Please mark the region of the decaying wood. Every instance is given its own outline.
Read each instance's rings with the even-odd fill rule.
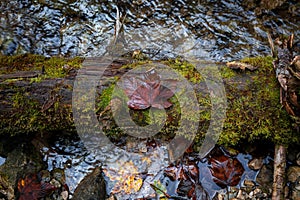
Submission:
[[[277,38],[274,42],[268,33],[268,38],[272,52],[272,54],[275,59],[273,65],[276,71],[276,76],[281,87],[280,90],[280,102],[289,114],[293,116],[295,120],[296,124],[300,124],[300,107],[298,102],[297,91],[300,85],[300,56],[293,57],[293,41],[294,35],[292,35],[286,39],[281,39]]]
[[[42,123],[48,123],[41,121],[46,119],[39,117],[42,116],[46,116],[50,119],[53,119],[60,114],[54,111],[57,106],[61,108],[70,108],[70,113],[61,113],[71,116],[73,87],[76,77],[78,71],[74,69],[75,73],[72,72],[64,78],[47,78],[43,77],[42,72],[30,71],[17,71],[0,75],[0,134],[12,134],[12,131],[18,133],[22,132],[27,133],[28,131],[26,127],[16,126],[13,123],[17,121],[16,117],[23,113],[30,114],[31,110],[35,112],[37,124],[41,124],[38,121]],[[121,67],[132,61],[125,59],[120,59],[113,62],[105,62],[96,58],[93,60],[86,59],[85,63],[86,67],[81,69],[81,75],[99,80],[96,90],[98,94],[109,85],[113,78],[111,77],[120,76],[129,70]],[[16,100],[16,97],[20,97],[19,103],[22,104],[22,98],[26,100],[27,102],[17,108],[15,104]],[[66,130],[72,129],[75,127],[69,125],[67,120],[59,122],[67,125]],[[40,80],[36,81],[32,78],[40,77]],[[101,78],[99,74],[103,75]],[[28,101],[30,105],[27,106]],[[13,128],[7,128],[13,126]],[[28,117],[27,115],[23,117]]]
[[[0,82],[4,80],[10,79],[27,78],[32,78],[36,77],[43,72],[33,71],[19,71],[12,73],[8,74],[0,75]]]
[[[287,39],[281,39],[277,38],[274,42],[268,33],[268,39],[271,48],[272,54],[275,59],[273,63],[276,72],[276,76],[281,87],[280,90],[280,102],[286,110],[288,114],[292,116],[296,123],[299,124],[299,109],[300,109],[297,96],[300,83],[300,56],[293,57],[293,50],[292,52],[294,35],[293,34]],[[272,200],[276,200],[285,199],[284,195],[285,179],[286,160],[286,156],[287,150],[285,146],[281,145],[275,145],[274,164],[273,185],[272,196]]]
[[[273,183],[272,200],[278,200],[285,199],[284,197],[285,177],[286,159],[286,155],[287,151],[286,147],[285,147],[281,145],[277,145],[275,146],[274,163],[274,168]]]

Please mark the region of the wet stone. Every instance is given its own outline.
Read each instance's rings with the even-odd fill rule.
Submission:
[[[63,200],[67,200],[69,195],[68,191],[62,191],[61,194],[61,196]]]
[[[28,144],[18,145],[17,147],[7,154],[7,158],[4,164],[0,166],[0,195],[4,196],[4,199],[14,199],[14,193],[13,188],[16,188],[16,180],[25,174],[34,173],[44,168],[44,164],[41,156],[32,145]],[[1,180],[5,180],[6,181],[1,183]]]
[[[293,182],[295,182],[300,179],[300,166],[293,166],[289,167],[287,174],[288,180],[288,181]]]
[[[247,187],[251,187],[251,188],[255,186],[255,183],[253,181],[249,180],[245,179],[247,180],[244,180],[244,185]]]
[[[104,180],[102,172],[100,168],[96,168],[93,172],[88,175],[80,182],[78,186],[74,192],[72,200],[80,200],[99,199],[105,199],[106,197],[106,187],[105,180]]]
[[[256,195],[262,194],[262,193],[261,189],[257,188],[253,191],[254,195],[258,196]]]
[[[65,174],[63,169],[61,169],[55,168],[57,169],[53,169],[51,173],[53,178],[61,184],[64,185],[66,183]]]
[[[54,179],[53,178],[50,182],[50,184],[56,187],[56,188],[60,188],[61,186],[60,182]]]
[[[238,192],[237,196],[236,197],[237,199],[244,200],[245,198],[245,192],[242,192],[244,191],[240,189]]]
[[[248,166],[250,169],[254,170],[258,170],[262,167],[263,163],[263,158],[253,158],[253,159],[249,161]]]
[[[258,183],[263,192],[269,193],[270,188],[272,188],[273,178],[273,168],[272,164],[274,163],[271,163],[267,165],[263,165],[258,174],[256,179],[257,185]]]
[[[39,176],[42,183],[49,182],[50,182],[51,178],[50,172],[47,170],[43,170],[39,172]]]

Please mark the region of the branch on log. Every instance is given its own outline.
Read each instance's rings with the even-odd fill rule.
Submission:
[[[274,43],[271,37],[268,33],[268,39],[272,52],[273,57],[276,59],[273,63],[273,65],[276,71],[276,76],[280,85],[280,102],[286,110],[289,115],[296,121],[296,127],[299,131],[299,126],[300,108],[297,96],[300,84],[299,73],[299,56],[293,57],[293,42],[294,36],[293,34],[287,38],[276,39]],[[286,161],[286,157],[287,149],[282,145],[275,145],[274,165],[273,186],[272,196],[272,200],[277,200],[284,199],[285,175]]]
[[[284,195],[285,179],[286,159],[286,155],[287,151],[286,147],[285,147],[281,145],[277,145],[275,146],[274,163],[274,168],[273,183],[272,200],[277,200],[284,199]]]

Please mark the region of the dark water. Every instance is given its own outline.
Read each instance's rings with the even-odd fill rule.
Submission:
[[[265,55],[270,53],[266,37],[267,31],[275,35],[296,33],[296,41],[299,41],[300,5],[296,0],[283,1],[225,0],[202,0],[194,1],[180,0],[168,1],[164,0],[106,1],[92,0],[88,1],[82,0],[2,0],[0,4],[1,11],[0,16],[0,34],[1,54],[12,54],[28,52],[51,56],[55,55],[70,56],[86,56],[101,55],[107,51],[107,47],[113,39],[116,19],[117,5],[121,13],[121,20],[124,24],[122,46],[126,51],[140,49],[147,53],[152,53],[154,57],[175,56],[182,53],[177,48],[193,48],[193,54],[198,58],[219,61],[237,59],[247,56]]]

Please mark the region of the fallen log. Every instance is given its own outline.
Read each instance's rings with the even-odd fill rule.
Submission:
[[[32,71],[28,69],[24,71],[16,70],[12,70],[7,67],[1,68],[0,73],[0,135],[11,135],[48,132],[55,131],[76,131],[74,124],[72,113],[72,98],[73,86],[77,73],[79,69],[73,66],[65,65],[62,67],[69,68],[60,73],[61,68],[56,69],[58,72],[58,77],[54,77],[49,75],[51,69],[44,67],[43,62],[41,67]],[[121,71],[123,74],[125,69],[119,69],[124,65],[130,62],[128,59],[114,61],[113,63],[106,63],[101,66],[88,60],[86,63],[94,64],[95,68],[89,66],[89,70],[85,73],[103,73],[103,75],[97,89],[98,93],[106,87],[107,87],[112,77],[116,77]],[[81,73],[84,74],[84,68],[81,68]],[[110,70],[105,70],[109,67]]]
[[[240,61],[258,68],[254,72],[241,70],[235,71],[222,65],[219,66],[219,73],[221,74],[226,91],[226,96],[228,105],[227,116],[225,120],[223,132],[219,137],[219,144],[227,146],[234,146],[244,142],[254,142],[262,139],[270,142],[283,143],[297,142],[297,137],[294,133],[290,118],[278,105],[279,93],[279,86],[275,77],[271,57],[258,57],[256,58],[247,58]],[[72,99],[73,87],[79,68],[73,67],[72,63],[63,64],[55,70],[64,70],[63,76],[55,77],[48,77],[51,71],[45,62],[40,62],[39,67],[33,68],[34,74],[20,72],[20,68],[14,71],[6,71],[0,74],[0,135],[10,135],[48,132],[53,131],[76,131],[73,119],[72,106]],[[92,78],[100,79],[98,75],[102,69],[103,75],[96,88],[96,110],[99,121],[112,122],[111,116],[104,114],[111,109],[106,109],[110,102],[109,90],[124,73],[137,66],[147,64],[151,61],[125,60],[116,60],[111,63],[97,59],[86,59],[84,63],[87,68],[82,67],[79,72],[88,74]],[[201,112],[199,117],[200,127],[197,138],[203,138],[210,122],[211,97],[214,93],[210,93],[205,85],[205,81],[199,72],[195,69],[193,65],[185,61],[175,60],[160,61],[160,63],[174,69],[191,82],[201,107]],[[104,129],[110,131],[119,139],[119,131],[115,131],[116,126],[107,125]],[[172,121],[176,121],[176,115],[167,117]],[[132,117],[140,118],[141,113],[137,112]],[[42,66],[45,66],[45,75],[42,74]],[[37,66],[33,62],[31,66]],[[174,130],[170,129],[168,134]]]

